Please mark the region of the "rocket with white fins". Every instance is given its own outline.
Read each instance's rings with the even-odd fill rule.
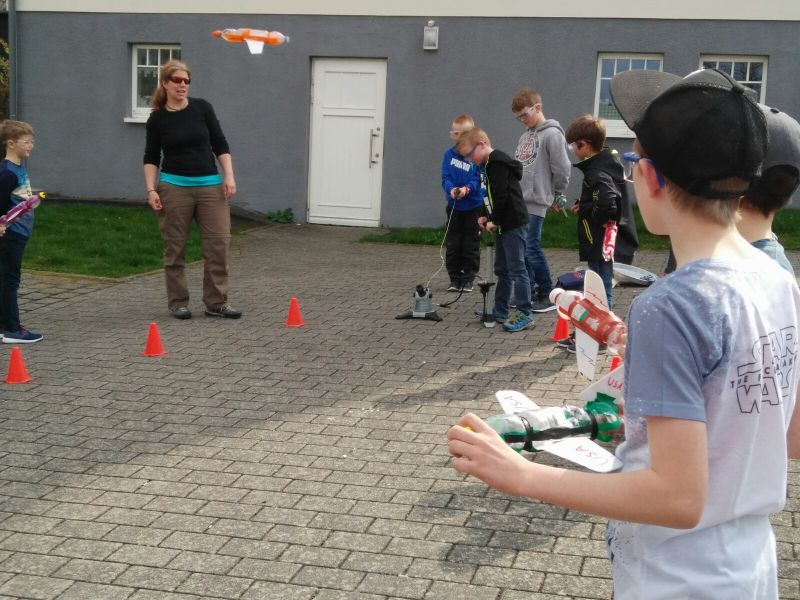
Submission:
[[[275,46],[281,45],[290,41],[290,37],[276,31],[270,31],[247,28],[240,28],[238,29],[229,29],[217,30],[212,32],[213,37],[220,38],[231,43],[246,43],[251,54],[261,54],[263,51],[264,44]]]

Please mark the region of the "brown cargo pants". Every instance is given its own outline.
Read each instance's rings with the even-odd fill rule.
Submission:
[[[230,207],[225,197],[222,185],[190,187],[177,186],[161,181],[157,188],[162,204],[162,209],[158,214],[164,249],[163,259],[166,281],[168,308],[172,310],[189,304],[189,294],[185,274],[185,250],[189,235],[192,219],[196,220],[201,238],[201,245],[204,257],[203,302],[206,307],[215,309],[227,304],[229,287]]]

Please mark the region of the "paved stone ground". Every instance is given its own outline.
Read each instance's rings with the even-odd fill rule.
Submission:
[[[256,229],[235,240],[232,302],[246,313],[240,322],[203,317],[199,300],[200,265],[190,267],[196,317],[182,323],[166,316],[162,275],[153,274],[118,283],[26,274],[22,296],[25,323],[46,334],[45,342],[22,348],[33,383],[0,386],[0,598],[194,600],[201,598],[355,600],[418,599],[542,600],[558,598],[612,598],[602,520],[535,502],[502,496],[450,469],[444,433],[468,409],[487,416],[498,411],[492,393],[501,388],[516,388],[546,405],[573,399],[581,388],[572,358],[548,343],[556,319],[552,313],[539,318],[534,329],[514,335],[482,327],[471,315],[481,296],[476,293],[442,312],[443,323],[392,318],[409,308],[411,291],[439,267],[438,250],[431,248],[356,244],[363,230],[315,226],[284,226]],[[800,599],[800,464],[793,462],[787,510],[773,517],[780,555],[782,598]],[[158,323],[168,355],[158,358],[141,357],[150,321]],[[290,297],[298,297],[306,327],[284,328]],[[573,252],[551,251],[555,272],[567,271],[578,263]],[[639,264],[659,273],[666,259],[662,253],[643,254]],[[617,289],[620,313],[640,289]],[[441,302],[447,277],[439,275],[432,286]],[[0,361],[8,365],[9,346],[1,346]]]

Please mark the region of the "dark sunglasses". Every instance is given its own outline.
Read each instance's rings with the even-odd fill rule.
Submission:
[[[172,76],[167,79],[173,83],[178,84],[183,83],[187,85],[191,84],[191,79],[189,78],[185,78],[177,76]]]

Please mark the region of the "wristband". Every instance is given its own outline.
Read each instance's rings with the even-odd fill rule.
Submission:
[[[149,194],[151,192],[156,192],[156,190],[154,189],[148,189],[146,193]]]

